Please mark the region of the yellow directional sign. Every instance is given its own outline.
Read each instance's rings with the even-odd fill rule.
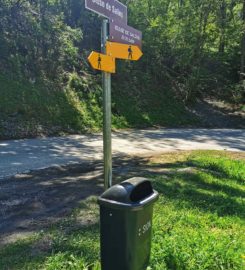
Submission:
[[[92,51],[88,58],[88,60],[93,68],[99,70],[111,73],[115,73],[115,58],[114,58],[110,56],[95,52],[96,51]]]
[[[139,48],[140,47],[138,47],[134,45],[123,44],[114,42],[107,42],[106,45],[106,51],[107,55],[112,57],[122,59],[133,60],[137,61],[143,54]]]

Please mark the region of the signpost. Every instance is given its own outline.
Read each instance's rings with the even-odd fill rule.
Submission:
[[[142,33],[139,31],[127,25],[127,7],[118,1],[116,0],[85,0],[85,7],[90,10],[111,20],[108,28],[108,19],[103,19],[101,35],[101,43],[102,53],[94,52],[94,51],[89,55],[88,60],[94,69],[102,71],[103,97],[103,140],[104,162],[104,185],[107,190],[112,184],[112,165],[111,142],[111,73],[115,73],[115,59],[117,58],[137,61],[142,56],[141,47]],[[108,40],[112,41],[114,42],[108,42]],[[108,32],[110,29],[110,35]]]
[[[127,6],[116,0],[85,0],[85,7],[90,10],[98,14],[108,18],[113,18],[126,24],[127,22]]]
[[[111,19],[110,22],[110,33],[109,40],[113,42],[117,42],[125,44],[129,44],[136,45],[141,48],[142,46],[142,32],[138,30],[133,28],[122,22],[114,19]]]
[[[112,42],[107,42],[106,45],[106,52],[109,56],[120,59],[132,60],[137,61],[142,55],[142,53],[140,49],[136,46],[118,43]]]
[[[108,55],[106,55],[92,51],[88,58],[89,63],[90,63],[93,68],[99,70],[111,73],[115,73],[115,58],[112,57]]]
[[[103,94],[103,140],[104,162],[104,185],[105,189],[107,189],[112,186],[112,162],[111,139],[111,74],[107,72],[103,72],[102,74]],[[106,44],[108,37],[108,20],[104,19],[102,24],[101,35],[101,41],[102,51],[105,55],[106,53]]]

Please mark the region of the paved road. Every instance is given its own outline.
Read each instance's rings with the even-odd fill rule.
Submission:
[[[94,135],[75,135],[62,137],[17,140],[7,141],[0,141],[0,178],[29,171],[53,166],[69,164],[90,160],[95,160],[102,159],[102,134],[96,134]],[[245,151],[245,130],[217,129],[213,130],[203,129],[150,129],[146,130],[134,130],[118,132],[113,133],[113,155],[148,155],[158,152],[181,150],[210,149],[216,150]]]

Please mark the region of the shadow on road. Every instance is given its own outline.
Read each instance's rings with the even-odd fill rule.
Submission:
[[[126,132],[116,132],[115,138],[125,139],[126,137],[129,142],[142,141],[142,149],[147,149],[148,146],[149,150],[152,142],[159,143],[159,148],[160,146],[169,145],[176,148],[174,150],[180,150],[184,143],[186,144],[194,142],[207,144],[214,143],[219,146],[225,149],[230,148],[238,150],[243,151],[245,150],[245,130],[235,130],[223,129],[225,130],[217,129],[210,130],[208,129],[156,129],[154,130],[150,129],[148,130],[134,130]]]
[[[92,135],[87,135],[37,139],[8,141],[4,141],[0,142],[0,178],[15,174],[47,167],[66,164],[66,165],[79,163],[94,160],[102,160],[103,147],[101,134],[96,134]],[[114,155],[134,155],[136,154],[140,156],[151,153],[181,150],[209,149],[245,151],[245,130],[230,130],[226,129],[222,130],[194,129],[147,129],[145,130],[131,130],[114,132],[112,136],[112,147]]]

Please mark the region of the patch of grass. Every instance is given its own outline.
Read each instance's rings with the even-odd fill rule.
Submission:
[[[152,162],[156,165],[160,165],[172,167],[175,173],[168,175],[168,178],[160,176],[156,176],[154,180],[154,186],[161,194],[160,199],[155,209],[153,243],[151,264],[153,269],[157,270],[170,269],[186,269],[190,270],[199,269],[235,269],[239,270],[243,269],[245,261],[242,256],[245,254],[245,194],[244,178],[245,166],[244,160],[235,160],[230,158],[228,153],[213,151],[202,151],[191,153],[187,152],[176,158],[176,162],[161,162],[166,156],[159,157]],[[184,167],[189,167],[187,171],[179,169]]]
[[[245,169],[244,154],[236,154],[214,151],[196,151],[192,152],[168,153],[150,160],[149,166],[169,169],[171,173],[163,173],[153,177],[154,188],[160,193],[160,197],[154,208],[153,235],[151,260],[148,269],[157,270],[239,270],[243,269],[245,261],[244,257],[245,253],[245,196],[244,175]],[[73,214],[63,222],[47,231],[40,233],[33,238],[8,245],[0,250],[0,269],[46,269],[51,270],[68,269],[99,270],[99,241],[98,208],[95,197],[82,203],[80,207],[74,210]]]

